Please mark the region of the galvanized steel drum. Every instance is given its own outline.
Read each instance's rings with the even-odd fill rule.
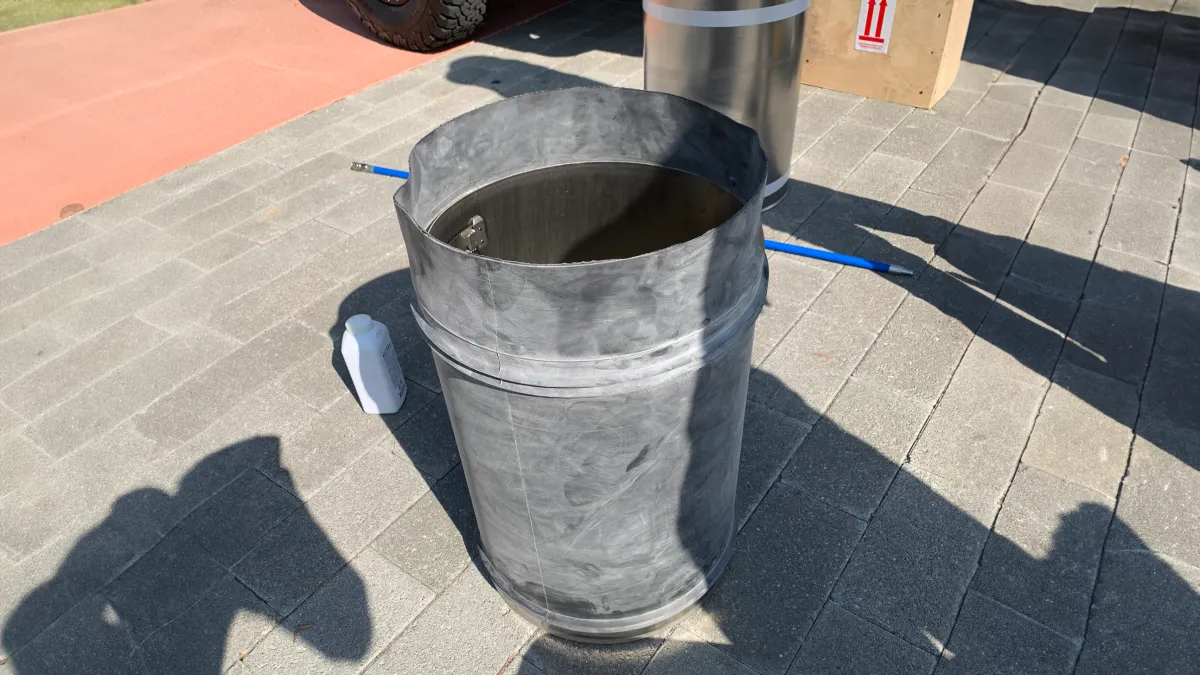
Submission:
[[[642,0],[645,17],[645,89],[676,94],[705,104],[758,131],[770,164],[763,206],[768,209],[784,197],[790,165],[800,86],[800,62],[805,13],[810,0]]]
[[[765,298],[767,272],[759,217],[768,166],[755,132],[700,104],[671,95],[622,89],[574,89],[523,96],[492,104],[450,121],[417,143],[410,156],[411,179],[394,196],[416,293],[413,310],[433,352],[481,534],[481,559],[497,589],[525,616],[557,635],[588,641],[620,641],[644,636],[675,620],[711,587],[730,558],[735,524],[735,494],[754,323]]]

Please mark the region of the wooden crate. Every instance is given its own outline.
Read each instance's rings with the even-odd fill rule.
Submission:
[[[931,108],[952,85],[959,66],[972,7],[973,0],[888,0],[889,10],[894,12],[887,54],[855,50],[855,37],[863,32],[860,20],[860,0],[813,0],[807,12],[802,57],[801,80],[806,84],[924,108]]]

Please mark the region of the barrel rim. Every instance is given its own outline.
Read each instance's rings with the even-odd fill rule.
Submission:
[[[758,149],[763,159],[761,165],[761,180],[749,199],[743,202],[740,208],[720,224],[692,238],[669,246],[633,256],[567,263],[528,263],[472,253],[453,246],[435,237],[401,204],[400,196],[415,183],[411,180],[407,181],[393,193],[393,204],[403,224],[407,224],[428,242],[468,259],[480,259],[521,268],[540,269],[544,268],[575,269],[612,264],[621,261],[646,259],[690,245],[706,237],[715,237],[715,232],[744,214],[765,191],[769,170],[769,162],[757,131],[704,104],[674,94],[621,87],[571,87],[562,89],[522,94],[490,103],[455,117],[421,137],[414,145],[410,155],[418,152],[422,147],[432,142],[432,137],[446,125],[478,115],[496,106],[509,104],[517,100],[558,95],[567,92],[586,90],[626,92],[635,92],[639,95],[675,99],[690,107],[710,112],[749,132],[759,140]],[[528,172],[528,168],[471,186],[473,191]],[[598,163],[593,161],[578,162],[558,162],[535,167],[533,170]],[[458,200],[447,199],[445,204],[439,204],[435,211],[440,216]],[[708,177],[673,167],[666,167],[711,182]],[[633,161],[624,163],[651,166],[663,166],[646,162]],[[430,220],[430,226],[436,221],[435,217]],[[736,200],[738,195],[731,194]]]

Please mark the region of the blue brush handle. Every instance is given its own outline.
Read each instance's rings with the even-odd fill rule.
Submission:
[[[840,264],[884,273],[908,276],[912,276],[914,272],[904,267],[866,259],[854,256],[836,253],[770,240],[764,240],[766,249]]]
[[[359,162],[351,162],[351,170],[370,173],[404,179],[408,179],[410,174],[406,171],[377,166]]]

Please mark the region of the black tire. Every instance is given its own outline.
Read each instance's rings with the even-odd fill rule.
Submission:
[[[348,4],[370,31],[380,39],[401,48],[413,51],[432,51],[468,37],[483,20],[486,7],[486,0],[392,0],[347,0]]]

